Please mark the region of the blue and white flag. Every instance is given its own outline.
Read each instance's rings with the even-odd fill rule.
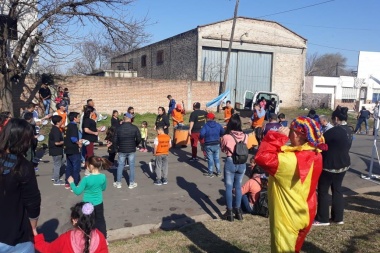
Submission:
[[[220,105],[224,99],[225,99],[229,96],[230,92],[230,90],[229,90],[225,91],[225,92],[221,94],[217,97],[210,101],[211,102],[206,103],[206,107],[216,107]]]

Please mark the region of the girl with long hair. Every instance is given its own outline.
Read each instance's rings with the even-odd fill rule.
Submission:
[[[234,164],[233,162],[232,155],[236,145],[236,142],[244,141],[246,144],[248,139],[247,135],[242,132],[240,116],[238,114],[234,114],[230,119],[227,125],[227,128],[225,134],[222,138],[221,145],[221,149],[227,156],[224,166],[224,176],[225,180],[227,209],[226,213],[221,217],[229,221],[234,221],[234,215],[236,219],[241,220],[243,219],[241,207],[242,192],[241,189],[241,183],[245,173],[246,168],[246,164]],[[235,189],[235,201],[233,204],[233,189]]]
[[[161,127],[164,129],[164,133],[167,134],[169,133],[169,128],[170,124],[169,119],[167,115],[164,107],[158,107],[158,114],[156,120],[154,129],[156,130],[156,128]]]
[[[36,178],[33,164],[24,157],[25,154],[31,145],[31,142],[34,137],[32,126],[26,120],[13,118],[9,120],[8,124],[4,127],[0,133],[0,215],[1,219],[0,234],[0,252],[34,252],[33,245],[33,238],[30,237],[32,230],[36,228],[38,219],[40,213],[41,197]]]
[[[95,218],[96,220],[95,227],[101,231],[105,237],[107,236],[106,229],[106,224],[104,216],[103,196],[102,192],[106,190],[107,181],[106,176],[100,172],[101,170],[108,169],[112,166],[111,162],[104,158],[95,156],[93,156],[88,158],[87,163],[87,168],[90,174],[82,179],[77,186],[74,184],[74,180],[71,176],[67,179],[74,194],[79,195],[83,193],[83,202],[89,202],[94,205],[95,211]]]
[[[91,203],[81,202],[71,207],[71,222],[74,228],[59,236],[57,239],[50,243],[46,242],[43,234],[38,234],[36,230],[33,230],[35,243],[35,248],[42,253],[49,253],[53,252],[60,253],[72,252],[77,253],[107,253],[108,249],[106,240],[101,232],[95,228],[95,208]]]

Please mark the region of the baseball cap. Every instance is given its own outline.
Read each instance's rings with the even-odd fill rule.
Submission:
[[[125,117],[132,119],[133,117],[133,115],[129,113],[125,113],[124,116]]]
[[[208,114],[207,112],[206,118],[209,119],[213,120],[215,117],[215,115],[213,113],[209,112]]]

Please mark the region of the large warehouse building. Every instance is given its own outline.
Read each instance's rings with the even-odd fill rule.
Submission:
[[[244,102],[244,94],[245,90],[256,91],[270,91],[278,93],[285,107],[297,107],[301,105],[301,93],[304,80],[304,68],[306,57],[306,39],[276,22],[243,17],[237,19],[229,65],[226,86],[231,92],[230,99],[234,102]],[[142,77],[154,79],[181,79],[219,82],[223,80],[224,73],[233,19],[230,19],[200,26],[191,30],[116,57],[112,58],[112,70],[133,70],[137,72],[138,77]]]

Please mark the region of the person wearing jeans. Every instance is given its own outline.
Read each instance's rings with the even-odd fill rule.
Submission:
[[[363,122],[365,123],[366,134],[368,134],[368,120],[370,117],[370,111],[369,111],[364,107],[366,106],[362,106],[362,108],[359,113],[357,117],[357,124],[354,132],[356,133],[360,133],[357,131],[359,131]]]
[[[224,135],[224,130],[222,126],[218,123],[214,121],[215,117],[213,113],[206,114],[207,122],[201,129],[200,133],[200,137],[204,142],[204,150],[207,155],[208,167],[208,171],[202,175],[209,177],[214,177],[213,173],[213,169],[215,165],[215,167],[217,176],[221,176],[220,167],[219,148],[220,150],[220,137]]]
[[[129,153],[125,153],[119,152],[118,155],[118,163],[117,172],[116,183],[120,183],[120,187],[119,187],[116,185],[117,188],[121,188],[121,181],[122,175],[126,161],[128,161],[129,167],[129,171],[130,171],[129,175],[129,179],[130,185],[135,182],[135,152]]]
[[[125,113],[124,115],[122,124],[117,128],[114,135],[113,144],[115,148],[115,152],[118,152],[118,165],[116,179],[113,186],[119,189],[122,187],[121,180],[122,175],[125,163],[128,158],[130,172],[129,179],[129,189],[137,188],[137,184],[135,181],[135,153],[137,147],[141,141],[141,135],[140,131],[137,126],[133,125],[131,122],[133,115],[129,113]]]
[[[232,157],[237,142],[244,141],[246,144],[248,139],[247,135],[242,132],[240,116],[235,113],[230,119],[229,123],[228,121],[226,132],[221,141],[221,148],[223,152],[227,155],[224,166],[224,176],[226,192],[226,196],[227,210],[222,218],[230,221],[234,221],[234,214],[236,219],[241,220],[243,219],[241,207],[241,197],[242,199],[241,183],[245,173],[246,164],[234,164]],[[233,187],[235,190],[235,201],[233,205]]]
[[[39,96],[43,103],[45,110],[45,116],[49,114],[50,109],[51,97],[51,92],[49,88],[46,83],[43,83],[40,89],[39,90]]]
[[[236,214],[237,209],[240,209],[241,205],[242,194],[241,187],[242,180],[245,174],[246,166],[245,164],[234,164],[233,161],[232,157],[227,157],[224,168],[224,173],[226,192],[226,198],[227,208],[228,210],[232,210],[234,208]],[[233,203],[233,197],[232,190],[235,189],[235,200]]]

